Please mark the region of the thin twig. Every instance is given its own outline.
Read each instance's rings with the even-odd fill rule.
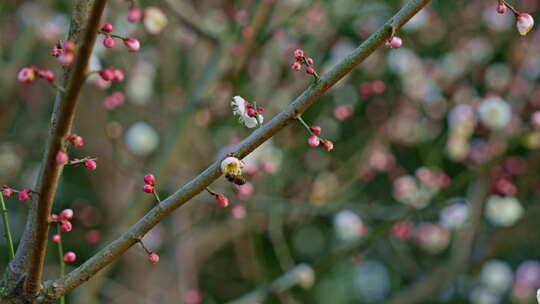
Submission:
[[[4,198],[3,200],[3,196],[0,192],[0,204],[2,215],[4,234],[8,247],[8,255],[10,259],[14,259],[14,249],[13,242],[11,234],[9,222],[8,211],[5,205]]]
[[[110,264],[134,244],[160,221],[202,191],[211,183],[221,176],[220,165],[220,159],[206,169],[202,173],[152,209],[148,213],[117,239],[98,252],[92,257],[65,277],[53,282],[47,282],[46,286],[50,291],[49,297],[58,297],[69,292],[89,279],[103,268]],[[330,71],[321,77],[319,82],[310,86],[290,105],[266,124],[256,130],[239,144],[231,151],[237,158],[243,158],[296,119],[296,117],[310,107],[313,103],[336,83],[361,63],[389,38],[391,25],[387,23],[371,36],[346,58],[339,63]],[[394,16],[395,26],[399,28],[430,2],[430,0],[412,0]]]
[[[194,8],[191,7],[183,1],[168,0],[164,0],[175,14],[178,16],[180,21],[187,27],[194,32],[214,45],[220,45],[220,39],[208,28],[202,23],[199,21],[203,20],[196,12]]]

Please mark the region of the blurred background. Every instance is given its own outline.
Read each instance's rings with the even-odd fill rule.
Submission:
[[[517,33],[513,13],[496,14],[496,0],[487,1],[434,1],[398,32],[404,43],[400,49],[381,49],[332,89],[302,116],[309,124],[322,126],[322,136],[335,142],[332,152],[307,145],[308,132],[299,124],[292,124],[245,159],[247,184],[238,188],[221,177],[211,188],[230,197],[229,208],[219,208],[211,194],[201,193],[145,236],[146,247],[160,254],[161,261],[153,266],[139,244],[69,296],[66,303],[367,303],[536,303],[536,289],[540,287],[539,206],[540,134],[540,36],[535,29],[524,38]],[[80,167],[65,167],[53,210],[75,209],[74,231],[63,235],[64,249],[76,252],[78,259],[67,268],[77,267],[156,204],[153,196],[142,192],[144,174],[155,173],[160,198],[167,197],[213,162],[223,148],[237,143],[252,132],[237,122],[230,107],[231,96],[239,95],[264,107],[266,122],[283,109],[313,81],[307,74],[291,70],[294,49],[303,48],[321,75],[348,54],[398,10],[405,1],[341,0],[182,0],[136,1],[135,6],[146,12],[143,22],[128,23],[129,1],[110,0],[103,21],[113,23],[115,33],[140,39],[141,51],[129,54],[119,42],[114,49],[105,49],[99,36],[90,69],[113,66],[126,71],[126,80],[109,86],[91,75],[82,93],[73,130],[85,139],[85,147],[70,150],[70,157],[98,157],[96,172]],[[39,168],[56,91],[43,80],[24,85],[15,78],[20,68],[31,65],[51,69],[60,76],[62,69],[50,52],[57,40],[66,38],[73,1],[4,1],[0,5],[0,183],[18,189],[33,187]],[[15,243],[22,233],[28,206],[14,198],[6,198]],[[47,280],[59,277],[56,244],[50,242],[45,273]],[[538,0],[511,1],[519,10],[538,16]],[[8,264],[4,239],[0,243],[0,268]],[[109,96],[118,91],[125,95],[124,102],[111,103]]]

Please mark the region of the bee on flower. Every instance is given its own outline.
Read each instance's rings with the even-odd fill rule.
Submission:
[[[245,166],[244,162],[233,156],[228,156],[222,161],[220,166],[222,171],[225,175],[225,176],[230,182],[238,185],[242,185],[246,183],[246,180],[241,177],[242,173],[242,170]]]
[[[240,96],[234,96],[232,101],[231,106],[233,110],[233,114],[237,116],[240,123],[244,124],[247,128],[254,128],[262,124],[264,119],[262,115],[264,108],[255,106]]]

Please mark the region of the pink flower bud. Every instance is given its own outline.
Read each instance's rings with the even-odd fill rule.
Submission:
[[[306,69],[306,73],[311,75],[315,75],[316,74],[315,70],[312,66],[308,66]]]
[[[63,51],[63,49],[61,45],[60,44],[56,44],[52,49],[51,51],[51,55],[54,57],[58,57]]]
[[[70,51],[65,51],[57,57],[60,64],[66,66],[72,64],[74,60],[74,53]]]
[[[301,59],[303,58],[305,53],[304,52],[304,51],[300,49],[296,49],[294,52],[294,55],[296,59]]]
[[[92,171],[95,171],[97,167],[97,163],[93,160],[87,160],[84,162],[84,166],[88,169]]]
[[[354,110],[353,106],[351,105],[339,105],[334,111],[334,117],[339,120],[342,121],[348,118],[353,114]]]
[[[53,222],[57,222],[59,220],[59,216],[56,214],[51,214],[51,219]]]
[[[66,164],[68,161],[69,160],[68,155],[65,151],[58,151],[56,155],[56,162],[60,164]]]
[[[71,40],[66,40],[63,44],[63,48],[65,52],[73,52],[75,49],[75,42]]]
[[[8,187],[2,189],[2,195],[6,197],[9,197],[14,193],[13,189],[12,189]]]
[[[323,129],[319,126],[311,126],[310,128],[311,132],[312,132],[316,135],[317,135],[321,134],[322,130]]]
[[[374,94],[380,94],[384,92],[386,88],[384,81],[380,80],[376,80],[371,83],[371,88]]]
[[[120,82],[124,80],[125,76],[124,72],[121,70],[117,68],[113,68],[115,69],[112,69],[113,74],[113,78],[112,81],[115,81]]]
[[[392,226],[391,230],[391,234],[395,237],[401,240],[406,240],[410,238],[412,230],[412,226],[409,222],[405,221],[399,221],[401,222],[397,222]]]
[[[257,107],[257,109],[256,109],[259,114],[260,114],[264,113],[265,109],[264,107]]]
[[[257,115],[258,115],[256,110],[252,108],[247,108],[247,110],[246,111],[248,116],[251,117],[257,117]]]
[[[38,70],[38,76],[43,79],[47,81],[52,82],[55,80],[55,75],[53,71],[45,69],[41,70]]]
[[[216,200],[219,207],[227,207],[229,204],[229,199],[225,196],[222,194],[217,194],[216,196]]]
[[[154,175],[152,174],[147,174],[144,176],[144,180],[145,184],[154,185],[155,185],[156,180]]]
[[[65,253],[63,257],[63,261],[66,263],[71,263],[75,261],[76,259],[76,254],[74,253],[75,252],[69,251]]]
[[[142,20],[143,16],[143,11],[138,7],[133,7],[129,9],[127,15],[127,20],[132,23],[140,22]]]
[[[51,238],[54,243],[59,243],[61,240],[61,236],[58,234],[56,234],[51,237],[53,238]]]
[[[497,13],[501,14],[505,14],[507,10],[507,6],[502,2],[499,1],[499,2],[496,8]]]
[[[72,134],[68,136],[68,139],[75,148],[78,148],[84,146],[84,139],[80,136],[73,134]]]
[[[145,184],[143,187],[143,191],[147,193],[154,193],[154,186],[153,186],[149,184]]]
[[[298,71],[301,70],[302,66],[303,65],[299,62],[297,61],[291,65],[291,69],[296,70],[294,71]]]
[[[18,194],[18,199],[21,201],[26,201],[30,200],[31,189],[22,189]]]
[[[115,39],[111,36],[105,36],[103,43],[104,47],[108,48],[112,48],[114,47],[116,43]]]
[[[308,144],[312,147],[316,147],[320,145],[320,138],[317,136],[313,135],[308,137]]]
[[[113,26],[111,25],[113,24],[107,23],[103,25],[101,29],[104,32],[111,33],[113,30]]]
[[[73,227],[71,222],[67,220],[60,220],[59,225],[61,231],[65,232],[69,232],[71,231]]]
[[[314,63],[314,62],[313,58],[309,57],[306,59],[306,63],[309,65],[313,65]]]
[[[523,36],[525,35],[533,28],[534,24],[534,20],[532,16],[530,14],[526,13],[519,13],[516,18],[516,25],[519,33]]]
[[[398,48],[402,46],[402,40],[401,38],[397,36],[394,36],[388,40],[385,44],[386,47],[389,48]]]
[[[112,81],[114,78],[114,73],[113,69],[108,68],[108,69],[101,70],[99,73],[102,79],[106,81]]]
[[[23,67],[19,72],[17,77],[18,79],[18,81],[25,83],[30,83],[34,81],[36,76],[35,69],[34,67]]]
[[[124,44],[129,51],[131,52],[135,52],[139,51],[140,47],[140,44],[138,40],[134,38],[126,38],[122,41],[124,41]]]
[[[333,142],[329,141],[331,140],[322,140],[322,143],[324,147],[327,151],[331,151],[334,147]]]
[[[160,258],[158,254],[154,252],[151,252],[149,255],[149,259],[150,263],[155,264],[159,262]]]
[[[101,235],[100,231],[96,230],[91,230],[87,232],[86,237],[86,241],[91,244],[95,244],[99,242],[101,239]]]
[[[60,219],[63,220],[69,220],[73,218],[74,213],[72,209],[64,209],[59,215]]]

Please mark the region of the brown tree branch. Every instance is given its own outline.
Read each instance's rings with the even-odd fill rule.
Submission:
[[[336,83],[361,63],[389,38],[393,30],[398,29],[431,1],[429,0],[412,0],[403,7],[395,16],[365,41],[354,51],[339,63],[330,71],[321,77],[320,81],[313,84],[307,89],[290,105],[266,124],[255,131],[234,148],[231,152],[238,158],[243,158],[263,143],[292,122],[322,95]],[[65,277],[52,282],[47,282],[48,297],[59,297],[69,292],[89,279],[104,267],[110,264],[140,239],[153,227],[163,219],[203,190],[221,175],[220,166],[220,160],[218,160],[192,180],[151,210],[128,230],[117,239],[98,252],[92,257]]]
[[[26,274],[24,289],[30,295],[36,294],[41,288],[41,280],[48,239],[49,219],[58,183],[63,167],[55,158],[57,153],[61,148],[64,141],[71,129],[80,92],[86,78],[85,74],[91,53],[94,45],[101,16],[105,6],[106,0],[89,1],[81,0],[76,2],[70,26],[69,39],[75,41],[78,48],[74,64],[65,70],[64,83],[68,85],[65,93],[58,92],[51,120],[49,137],[48,137],[40,175],[36,189],[39,194],[32,202],[25,229],[14,260],[9,267],[10,271],[14,269],[20,275]]]

